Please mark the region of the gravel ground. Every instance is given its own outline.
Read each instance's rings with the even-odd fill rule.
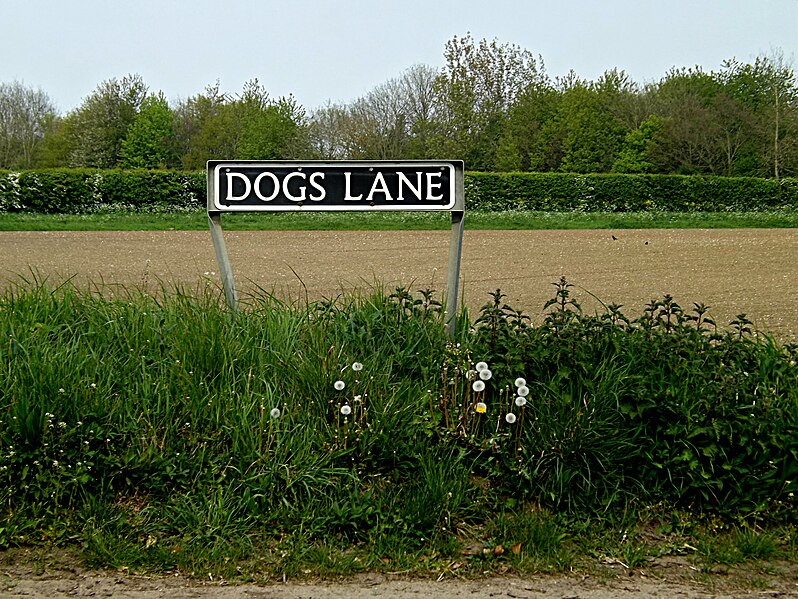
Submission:
[[[628,317],[638,316],[647,302],[669,293],[686,310],[698,302],[708,305],[718,324],[726,324],[742,311],[759,327],[791,342],[798,339],[798,229],[689,230],[465,231],[461,272],[463,302],[473,311],[491,299],[486,294],[499,288],[508,295],[505,301],[540,321],[543,304],[555,293],[552,284],[564,275],[574,286],[574,294],[588,312],[601,308],[598,302],[622,304]],[[431,288],[441,291],[445,286],[449,240],[449,232],[401,231],[365,232],[225,232],[225,239],[241,298],[261,288],[289,299],[334,297],[343,291],[369,288],[379,282],[390,290],[402,284],[413,290]],[[79,284],[158,288],[159,284],[189,286],[221,284],[209,232],[164,231],[160,232],[0,232],[0,248],[5,260],[0,272],[0,288],[34,275],[56,281],[70,276]]]

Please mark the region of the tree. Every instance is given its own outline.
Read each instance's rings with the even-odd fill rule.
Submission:
[[[173,168],[176,164],[175,139],[173,127],[174,117],[166,99],[161,91],[158,95],[148,95],[142,102],[138,112],[130,126],[126,137],[123,141],[120,156],[122,166],[126,168]]]
[[[496,152],[495,169],[502,171],[527,171],[531,170],[546,171],[557,167],[551,164],[545,150],[546,143],[545,138],[546,125],[551,122],[556,114],[561,96],[547,81],[529,85],[518,97],[510,108]]]
[[[267,160],[296,158],[303,153],[303,136],[305,124],[305,116],[304,109],[296,103],[293,97],[288,97],[260,106],[243,105],[238,107],[239,117],[242,129],[235,155],[236,159],[250,159]]]
[[[649,157],[658,172],[684,174],[719,174],[724,170],[726,163],[719,140],[724,136],[713,108],[713,101],[722,90],[716,78],[700,69],[673,69],[658,83],[653,99],[654,113],[662,119],[662,126],[651,141]]]
[[[57,114],[56,109],[44,91],[27,87],[19,82],[15,81],[10,83],[0,83],[0,168],[30,168],[34,163],[36,151]]]
[[[220,91],[218,82],[206,88],[205,93],[191,98],[179,106],[176,112],[178,139],[182,152],[184,169],[203,169],[208,159],[274,159],[291,158],[308,152],[305,137],[305,122],[304,109],[291,97],[272,100],[267,91],[257,80],[253,79],[245,84],[241,94],[232,97]]]
[[[439,74],[438,70],[427,65],[417,64],[404,71],[399,79],[399,88],[404,100],[406,115],[410,136],[409,158],[417,158],[421,159],[434,158],[430,144],[435,131],[436,109],[435,83]]]
[[[437,71],[424,65],[417,65],[405,71],[399,77],[390,79],[348,105],[328,105],[318,110],[310,119],[309,130],[315,153],[322,157],[333,157],[355,159],[400,159],[429,157],[429,142],[434,126],[435,101],[434,86]]]
[[[404,95],[400,80],[391,78],[351,104],[348,110],[348,155],[354,159],[375,159],[394,160],[408,156],[410,142],[410,130],[408,98]]]
[[[753,64],[745,64],[733,59],[724,62],[723,69],[718,75],[719,79],[731,96],[747,109],[749,120],[748,127],[752,137],[758,135],[759,148],[757,153],[767,165],[766,174],[772,174],[777,180],[782,175],[785,153],[785,146],[796,145],[798,131],[795,127],[796,117],[796,79],[793,67],[785,60],[783,52],[777,50],[768,55],[757,57]]]
[[[444,54],[446,65],[436,82],[437,129],[433,145],[438,154],[465,160],[466,168],[488,170],[493,167],[499,140],[502,135],[508,111],[522,92],[532,85],[542,83],[545,79],[542,60],[537,60],[530,52],[515,45],[500,44],[495,40],[489,42],[483,39],[477,44],[469,34],[461,38],[455,37],[447,43]]]
[[[619,173],[651,173],[656,171],[656,165],[650,159],[650,155],[652,140],[662,127],[662,122],[659,117],[652,115],[641,123],[638,128],[628,132],[625,137],[623,146],[619,152],[613,164],[612,171]]]
[[[140,75],[127,75],[120,80],[112,79],[102,82],[91,95],[86,98],[75,113],[73,127],[74,143],[70,157],[70,166],[83,167],[112,168],[120,164],[122,145],[147,93],[147,88]]]
[[[584,173],[595,172],[607,172],[611,170],[616,154],[621,147],[626,130],[612,112],[612,100],[621,93],[614,79],[604,78],[595,83],[581,79],[573,72],[556,81],[559,95],[554,113],[541,129],[540,145],[536,162],[547,170]]]
[[[184,169],[197,170],[204,168],[207,160],[213,158],[228,159],[233,155],[222,118],[222,112],[228,100],[227,95],[220,91],[220,85],[218,81],[213,85],[206,86],[204,92],[179,103],[174,112],[175,123],[173,128],[175,132],[177,149]]]
[[[55,168],[64,167],[69,165],[75,138],[74,131],[74,113],[63,117],[56,117],[50,122],[40,143],[37,148],[33,168]]]
[[[308,135],[311,155],[313,159],[328,160],[340,160],[348,158],[348,148],[345,140],[348,130],[348,110],[346,106],[329,103],[314,112],[310,118],[308,126]]]

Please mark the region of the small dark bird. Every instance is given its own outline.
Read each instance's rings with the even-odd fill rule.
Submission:
[[[613,241],[617,240],[617,237],[615,235],[611,235]]]
[[[647,241],[646,240],[645,245],[648,245],[650,243]]]

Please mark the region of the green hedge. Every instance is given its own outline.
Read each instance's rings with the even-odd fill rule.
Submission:
[[[798,208],[798,179],[774,179],[609,174],[583,175],[556,173],[471,173],[465,175],[466,208],[493,211],[520,209],[546,211],[604,211],[617,212],[640,211],[750,211]],[[112,210],[165,211],[196,210],[205,207],[205,173],[155,170],[117,170],[56,169],[18,172],[0,171],[0,211],[52,213],[86,213]]]
[[[48,213],[87,213],[112,210],[165,211],[196,210],[205,207],[206,181],[204,172],[183,172],[156,170],[119,170],[53,169],[46,170],[14,172],[0,171],[0,211]]]
[[[587,175],[556,173],[469,173],[465,179],[467,209],[480,209],[493,211],[519,209],[547,211],[598,211],[621,212],[658,210],[663,211],[749,211],[798,208],[798,179],[774,180],[770,179],[656,175],[601,174]]]

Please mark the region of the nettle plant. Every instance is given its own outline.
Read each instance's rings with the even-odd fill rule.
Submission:
[[[617,305],[609,305],[603,314],[586,315],[571,294],[571,286],[564,278],[555,284],[555,296],[546,304],[543,322],[534,327],[525,315],[502,302],[504,295],[497,289],[470,331],[468,349],[451,349],[444,367],[444,404],[456,406],[447,389],[458,389],[461,406],[457,420],[444,418],[444,429],[452,428],[473,447],[492,448],[500,483],[512,491],[561,507],[600,509],[613,505],[663,503],[685,507],[698,506],[730,512],[793,505],[798,475],[798,374],[795,345],[777,343],[772,337],[756,332],[742,313],[724,330],[719,329],[702,303],[687,312],[669,295],[648,304],[638,319],[627,319]],[[491,386],[480,392],[487,409],[480,420],[470,413],[477,390],[451,383],[470,374],[465,365],[468,355],[478,355],[491,365]],[[512,434],[500,422],[511,410],[514,379],[523,378],[529,391],[520,419],[517,415]],[[500,426],[486,426],[490,418]]]

